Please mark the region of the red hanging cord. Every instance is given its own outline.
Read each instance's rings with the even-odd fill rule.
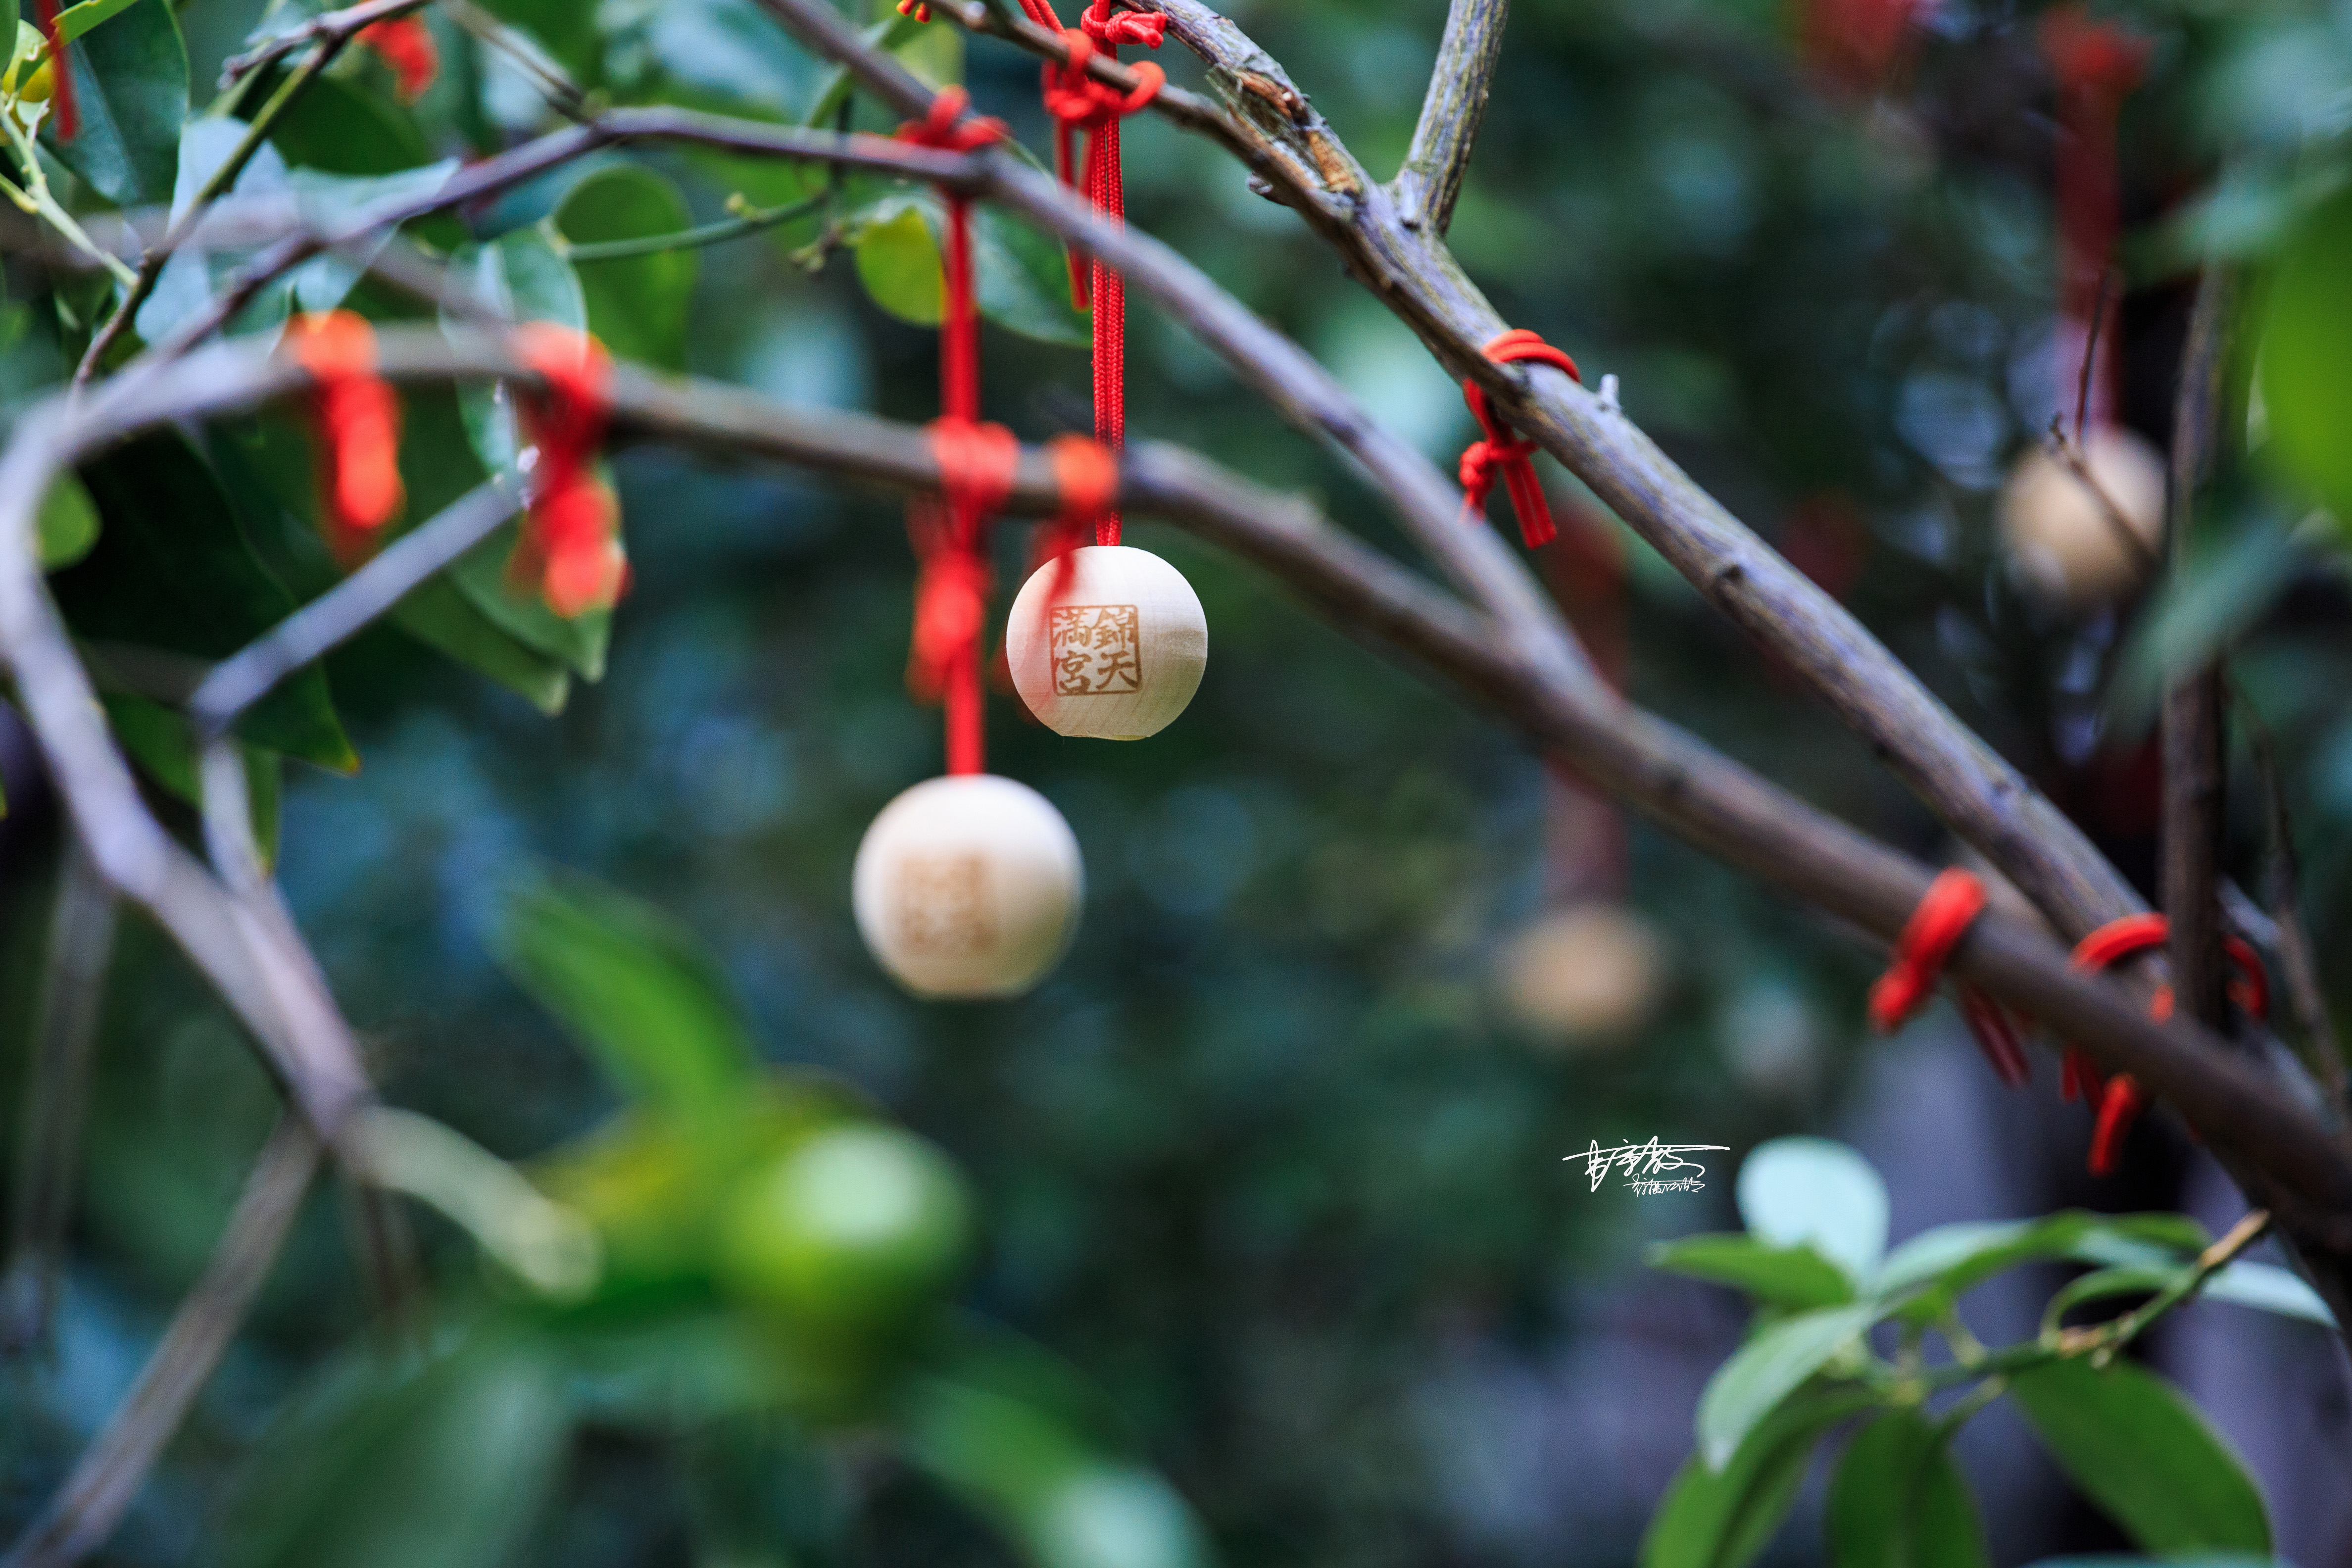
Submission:
[[[314,381],[310,410],[323,512],[336,554],[349,563],[362,552],[366,539],[399,511],[404,493],[397,460],[402,412],[395,393],[377,374],[376,338],[371,323],[352,311],[297,315],[287,325],[285,346]]]
[[[2092,20],[2081,6],[2068,4],[2043,15],[2039,39],[2057,81],[2060,128],[2055,184],[2061,257],[2061,314],[2068,342],[2061,394],[2069,397],[2079,384],[2089,386],[2088,423],[2104,423],[2112,405],[2110,346],[2102,342],[2095,363],[2086,363],[2119,219],[2116,131],[2122,102],[2139,83],[2149,58],[2151,44],[2117,26]]]
[[[1150,102],[1165,84],[1164,71],[1147,61],[1135,67],[1137,88],[1124,93],[1090,77],[1087,67],[1097,52],[1116,61],[1120,43],[1159,47],[1163,38],[1168,18],[1153,13],[1111,11],[1108,0],[1092,0],[1076,29],[1061,29],[1048,0],[1023,0],[1030,19],[1060,30],[1068,52],[1066,61],[1044,68],[1044,104],[1058,121],[1057,168],[1065,183],[1077,188],[1074,140],[1078,130],[1088,133],[1083,188],[1090,205],[1116,225],[1124,221],[1120,121]],[[1125,446],[1124,288],[1120,275],[1097,259],[1082,272],[1075,251],[1071,255],[1073,301],[1081,308],[1092,307],[1092,367],[1096,441],[1113,453]],[[1105,511],[1097,522],[1096,542],[1116,546],[1121,539],[1121,520],[1115,510]]]
[[[422,97],[438,75],[439,57],[429,26],[418,16],[388,18],[370,25],[356,35],[357,40],[372,48],[393,71],[402,100],[413,103]]]
[[[37,0],[37,23],[45,39],[51,72],[51,97],[58,136],[61,142],[71,142],[78,135],[79,117],[75,85],[66,43],[58,30],[58,0]]]
[[[1945,869],[1932,882],[1896,940],[1889,968],[1872,987],[1868,1006],[1871,1022],[1881,1033],[1891,1033],[1917,1010],[1932,994],[1953,951],[1988,904],[1982,882],[1966,870],[1956,868]],[[1997,1076],[2011,1088],[2025,1083],[2031,1072],[2014,1023],[1999,1005],[1979,992],[1963,986],[1958,993],[1963,1017]]]
[[[626,585],[627,567],[618,542],[618,504],[593,468],[609,426],[612,360],[593,337],[548,323],[533,322],[518,328],[512,336],[518,357],[541,386],[519,399],[527,433],[538,454],[531,470],[532,494],[524,531],[509,566],[509,574],[538,588],[551,609],[566,618],[614,605]]]
[[[911,510],[909,525],[921,565],[909,680],[921,694],[938,693],[946,707],[947,770],[955,775],[984,770],[984,700],[981,651],[990,584],[985,548],[986,525],[1012,489],[1020,450],[1009,430],[979,422],[980,391],[977,310],[971,265],[969,202],[958,194],[944,192],[949,230],[942,258],[941,414],[929,428],[929,440],[941,471],[941,506]],[[901,127],[899,139],[944,151],[970,152],[1004,138],[1001,121],[968,115],[969,96],[959,87],[936,94],[925,119]]]
[[[1463,381],[1465,400],[1484,435],[1463,452],[1458,475],[1465,492],[1465,520],[1482,511],[1498,476],[1506,485],[1517,515],[1524,542],[1531,549],[1550,542],[1558,531],[1530,459],[1536,447],[1531,438],[1515,437],[1508,425],[1493,410],[1486,390],[1472,377]],[[1549,364],[1581,381],[1573,359],[1529,330],[1515,329],[1500,334],[1483,348],[1484,355],[1500,364],[1529,361]]]
[[[2067,1049],[2067,1098],[2098,1096],[2099,1104],[2087,1164],[2092,1175],[2111,1175],[2119,1162],[2123,1142],[2147,1099],[2132,1074],[2121,1073],[2102,1081],[2094,1063],[2072,1046]],[[2101,972],[2122,959],[2165,945],[2169,940],[2168,921],[2161,913],[2143,912],[2110,921],[2084,936],[2073,952],[2073,963],[2085,971]],[[2268,996],[2266,975],[2256,952],[2240,937],[2224,937],[2224,950],[2236,973],[2228,984],[2228,994],[2242,1010],[2258,1018],[2267,1015]],[[2175,1004],[2170,986],[2158,986],[2150,1001],[2150,1016],[2160,1022],[2171,1017]]]

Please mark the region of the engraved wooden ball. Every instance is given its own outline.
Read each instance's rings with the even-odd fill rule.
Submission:
[[[1066,736],[1138,741],[1164,728],[1184,710],[1199,687],[1206,661],[1207,628],[1202,604],[1182,575],[1166,562],[1145,551],[1127,546],[1087,546],[1071,552],[1067,581],[1060,562],[1049,562],[1027,579],[1011,608],[1005,646],[1012,680],[1029,710],[1048,727]]]
[[[903,792],[877,816],[859,846],[853,870],[853,905],[861,934],[877,961],[909,991],[923,996],[971,999],[1016,995],[1031,988],[1056,964],[1075,931],[1083,893],[1083,866],[1076,839],[1059,812],[1039,794],[1018,782],[988,773],[936,777]]]

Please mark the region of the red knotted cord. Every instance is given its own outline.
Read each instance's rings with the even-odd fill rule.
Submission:
[[[524,425],[537,453],[531,472],[532,492],[525,529],[509,569],[511,575],[539,590],[552,611],[567,618],[614,605],[626,584],[627,567],[619,544],[617,504],[593,468],[609,426],[612,361],[600,342],[585,334],[541,321],[517,328],[513,339],[518,357],[542,385],[520,398]]]
[[[408,16],[385,19],[370,25],[356,35],[357,40],[373,50],[393,71],[402,100],[414,103],[428,89],[438,74],[438,51],[427,25],[420,18]]]
[[[2095,1065],[2075,1047],[2067,1047],[2067,1098],[2098,1096],[2099,1106],[2087,1163],[2091,1174],[2110,1175],[2119,1162],[2123,1141],[2146,1102],[2145,1093],[2131,1074],[2120,1073],[2103,1081]],[[2168,921],[2159,913],[2143,912],[2108,922],[2087,934],[2073,950],[2074,965],[2091,972],[2103,971],[2120,960],[2166,944],[2169,939]],[[2224,952],[2237,973],[2228,984],[2229,997],[2249,1015],[2258,1018],[2267,1015],[2268,996],[2266,973],[2252,947],[2236,935],[2224,935]],[[2159,985],[2150,1000],[2150,1016],[2160,1022],[2169,1018],[2175,1006],[2172,988]]]
[[[1465,400],[1484,435],[1463,452],[1458,475],[1465,492],[1465,519],[1482,511],[1498,477],[1505,482],[1518,518],[1524,542],[1530,549],[1550,542],[1558,531],[1530,459],[1536,448],[1532,439],[1515,437],[1508,425],[1493,410],[1486,391],[1474,378],[1463,381]],[[1483,347],[1484,355],[1500,364],[1528,361],[1550,364],[1580,381],[1574,360],[1529,330],[1515,329],[1501,334]]]
[[[1030,19],[1061,33],[1068,52],[1066,62],[1046,64],[1043,80],[1044,105],[1057,120],[1057,169],[1065,184],[1079,189],[1073,142],[1077,131],[1088,132],[1082,188],[1091,205],[1115,226],[1124,222],[1120,121],[1150,102],[1165,84],[1164,71],[1147,61],[1133,68],[1139,84],[1127,93],[1091,78],[1087,67],[1097,53],[1115,61],[1121,43],[1157,48],[1162,42],[1168,18],[1156,13],[1111,11],[1109,0],[1093,0],[1083,14],[1079,29],[1063,29],[1048,0],[1022,0]],[[1077,308],[1092,307],[1092,365],[1096,441],[1114,454],[1125,446],[1124,288],[1120,274],[1096,260],[1083,269],[1075,250],[1070,258],[1073,300]],[[1097,521],[1096,542],[1116,546],[1121,539],[1121,521],[1116,510],[1106,510]]]
[[[1869,997],[1869,1017],[1879,1032],[1892,1032],[1925,1003],[1938,984],[1950,954],[1985,908],[1988,898],[1980,880],[1967,871],[1954,867],[1940,873],[1927,890],[1897,939],[1888,969],[1874,985]],[[2011,1088],[2024,1083],[2031,1073],[2014,1023],[1999,1005],[1974,988],[1961,987],[1958,993],[1963,1017],[1997,1075]]]
[[[1012,489],[1019,457],[1018,443],[1003,426],[981,423],[977,311],[971,260],[969,203],[956,193],[944,193],[949,229],[942,257],[941,415],[929,428],[929,441],[941,473],[940,504],[910,508],[909,529],[921,566],[909,668],[910,683],[920,696],[938,696],[945,704],[949,773],[979,773],[984,769],[984,700],[981,650],[991,583],[985,544],[987,524]],[[1000,121],[968,115],[969,96],[958,87],[936,94],[924,119],[900,128],[899,140],[946,151],[968,153],[1003,139],[1006,131]]]
[[[75,86],[66,44],[58,33],[57,0],[37,0],[37,22],[45,40],[51,68],[51,97],[58,136],[61,142],[72,142],[78,134],[79,118]]]
[[[323,512],[331,526],[330,540],[339,556],[348,560],[359,553],[363,540],[396,514],[405,495],[397,462],[402,412],[394,392],[377,374],[376,337],[370,322],[352,311],[341,310],[297,316],[287,324],[286,347],[314,381],[310,409]]]

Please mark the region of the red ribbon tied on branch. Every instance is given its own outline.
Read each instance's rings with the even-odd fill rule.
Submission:
[[[298,315],[288,323],[285,341],[289,351],[314,382],[310,406],[323,511],[331,526],[330,541],[340,557],[355,556],[361,541],[398,513],[405,495],[397,460],[402,411],[395,393],[377,374],[376,337],[369,321],[351,311],[339,310],[322,314]]]
[[[372,48],[393,71],[402,100],[414,103],[431,87],[438,73],[438,53],[429,28],[420,17],[408,16],[385,19],[368,26],[357,34],[357,40]]]
[[[1498,477],[1506,485],[1517,515],[1524,542],[1531,549],[1546,544],[1557,536],[1557,529],[1531,461],[1536,447],[1531,439],[1515,437],[1509,426],[1492,407],[1486,393],[1473,377],[1462,382],[1465,402],[1483,432],[1483,438],[1469,445],[1460,459],[1459,479],[1465,496],[1465,518],[1482,511]],[[1501,334],[1483,347],[1485,356],[1498,363],[1530,362],[1550,364],[1580,382],[1580,375],[1572,359],[1529,330],[1515,329]]]
[[[541,386],[520,397],[525,429],[537,449],[527,523],[509,569],[515,578],[537,587],[552,611],[567,618],[614,605],[625,586],[628,570],[618,540],[618,504],[593,468],[609,426],[612,361],[601,343],[588,335],[547,323],[528,323],[513,334],[518,356]]]
[[[2075,1047],[2068,1047],[2063,1089],[2067,1098],[2097,1096],[2099,1104],[2087,1164],[2091,1174],[2110,1175],[2118,1164],[2125,1137],[2147,1101],[2145,1092],[2130,1073],[2121,1073],[2103,1082],[2095,1064]],[[2103,971],[2124,958],[2163,946],[2169,939],[2168,921],[2158,913],[2140,913],[2111,921],[2090,932],[2076,945],[2072,956],[2075,966],[2090,972]],[[2227,985],[2230,997],[2245,1013],[2258,1018],[2267,1016],[2268,983],[2258,955],[2244,940],[2231,934],[2224,938],[2224,951],[2235,973]],[[2168,1019],[2175,1006],[2171,987],[2159,986],[2150,1001],[2150,1015],[2158,1021]]]
[[[1013,489],[1019,459],[1019,443],[1004,426],[945,416],[929,426],[929,438],[940,471],[940,505],[910,512],[910,532],[920,564],[908,681],[919,697],[940,697],[946,705],[948,773],[961,774],[984,772],[984,723],[981,651],[992,577],[986,563],[986,525]]]
[[[58,140],[69,142],[78,135],[79,117],[75,86],[66,44],[58,26],[58,0],[37,0],[36,10],[37,25],[43,36],[50,65],[51,98]]]
[[[1932,882],[1897,939],[1888,969],[1872,987],[1868,1007],[1871,1022],[1879,1032],[1891,1033],[1916,1011],[1935,991],[1952,952],[1987,906],[1987,893],[1979,878],[1955,867],[1943,871]],[[1964,1020],[1997,1076],[2012,1089],[2026,1082],[2031,1073],[2015,1023],[2000,1005],[1975,988],[1962,986],[1957,994]]]

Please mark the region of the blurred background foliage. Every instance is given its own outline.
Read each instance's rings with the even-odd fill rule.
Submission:
[[[248,730],[296,913],[364,1037],[387,1099],[446,1122],[565,1190],[628,1089],[763,1116],[744,1064],[854,1121],[880,1111],[953,1161],[935,1197],[969,1191],[969,1268],[926,1354],[963,1379],[892,1408],[897,1445],[811,1444],[823,1398],[751,1396],[727,1347],[639,1342],[499,1283],[453,1227],[421,1222],[440,1287],[423,1321],[386,1328],[345,1241],[348,1195],[322,1192],[222,1374],[109,1553],[109,1561],[1249,1563],[1632,1560],[1647,1505],[1686,1449],[1694,1384],[1622,1331],[1640,1243],[1721,1223],[1725,1184],[1687,1199],[1590,1191],[1561,1157],[1650,1135],[1741,1148],[1853,1105],[1872,957],[1682,847],[1634,829],[1551,778],[1497,728],[1330,632],[1250,572],[1150,524],[1133,531],[1192,581],[1213,625],[1213,658],[1185,719],[1148,746],[1063,742],[994,702],[991,763],[1043,791],[1084,847],[1088,898],[1074,951],[1037,993],[1015,1003],[923,1005],[896,992],[860,949],[847,901],[864,825],[892,795],[938,769],[938,716],[904,686],[912,563],[893,507],[755,470],[629,450],[614,460],[635,574],[610,626],[550,625],[500,594],[501,543],[292,688]],[[2352,919],[2352,652],[2336,524],[2351,500],[2352,225],[2342,156],[2352,90],[2352,5],[2164,0],[2114,10],[2156,44],[2124,120],[2125,280],[2110,330],[2124,421],[2160,446],[2192,281],[2205,254],[2245,262],[2252,286],[2231,416],[2264,441],[2200,521],[2195,570],[2149,595],[2063,607],[2036,598],[2000,555],[1997,492],[2072,394],[2058,384],[2050,87],[2034,7],[1943,0],[1869,40],[1883,11],[1857,0],[1521,0],[1451,237],[1502,313],[1620,380],[1625,408],[1727,504],[1848,605],[2144,881],[2153,864],[2156,793],[2146,696],[2175,667],[2234,647],[2240,700],[2275,735],[2321,953]],[[607,157],[415,234],[524,312],[592,324],[619,352],[795,402],[920,420],[935,405],[935,222],[928,196],[658,149]],[[0,1518],[26,1520],[106,1414],[216,1236],[275,1095],[226,1019],[149,929],[126,924],[111,974],[65,1297],[47,1345],[10,1363],[0,1416]],[[159,437],[87,475],[101,528],[58,518],[57,584],[79,633],[205,658],[226,653],[335,572],[307,516],[307,460],[294,425],[274,416]],[[1948,850],[1931,821],[1819,710],[1640,544],[1549,469],[1556,498],[1581,514],[1547,571],[1634,695],[1801,793],[1926,856]],[[1281,206],[1150,116],[1127,132],[1129,214],[1303,342],[1364,403],[1449,468],[1471,431],[1457,389]],[[316,211],[557,123],[530,70],[433,13],[442,71],[412,105],[382,58],[353,49],[299,100],[239,191],[289,190]],[[677,102],[784,121],[834,109],[823,72],[746,0],[484,0],[604,100]],[[1444,7],[1434,0],[1234,5],[1376,174],[1402,155]],[[1133,309],[1129,416],[1402,548],[1380,506],[1145,305]],[[987,410],[1036,439],[1087,423],[1083,323],[1068,312],[1053,246],[992,219],[982,236]],[[1617,1331],[1621,1474],[1551,1474],[1521,1499],[1474,1470],[1517,1417],[1453,1374],[1496,1356],[1577,1365],[1578,1348]],[[11,1083],[37,994],[58,836],[20,731],[6,773],[5,1004]],[[153,87],[175,23],[201,107],[221,61],[302,7],[143,0],[89,36],[82,69]],[[84,344],[104,279],[11,264],[0,386],[13,405],[57,384]],[[512,449],[497,409],[412,396],[404,454],[421,518]],[[55,180],[78,205],[144,205],[223,155],[216,128],[104,161],[87,143]],[[950,31],[898,29],[920,68],[960,74],[1033,150],[1049,145],[1026,57]],[[2186,1154],[2160,1131],[2111,1191],[2053,1176],[2039,1205],[2179,1202]],[[664,1083],[619,1035],[632,1008],[698,1021],[712,1075]],[[185,735],[127,689],[117,729],[158,788],[185,794]],[[1651,1341],[1686,1333],[1718,1359],[1737,1321],[1696,1285],[1649,1300]],[[574,248],[804,206],[758,233],[690,250],[604,256]],[[1995,1544],[2002,1552],[2109,1542],[2062,1510]],[[2253,791],[2235,794],[2233,863],[2251,883],[2266,851]],[[176,559],[236,567],[152,601],[126,596]],[[308,308],[344,296],[349,276],[313,269],[292,293]],[[153,338],[207,279],[158,290]],[[415,312],[371,284],[349,297],[373,314]],[[723,1164],[732,1134],[678,1134]],[[1019,571],[1021,530],[1005,531],[1000,580]],[[267,300],[242,324],[267,329],[289,307]]]

